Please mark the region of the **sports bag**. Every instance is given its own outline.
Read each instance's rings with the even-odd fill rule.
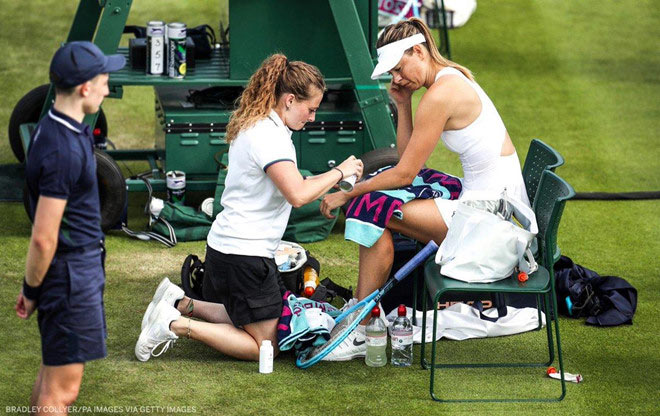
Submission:
[[[441,274],[462,281],[474,283],[488,283],[504,279],[510,276],[516,268],[529,274],[539,268],[530,249],[538,230],[534,213],[527,205],[506,195],[506,191],[498,196],[490,192],[480,192],[468,191],[461,199],[451,221],[447,234],[436,255],[436,263],[441,266]],[[520,223],[515,223],[514,218]]]
[[[148,192],[148,198],[143,212],[149,217],[149,231],[136,231],[129,229],[125,223],[122,224],[122,230],[131,237],[145,241],[154,240],[160,242],[170,248],[175,246],[180,241],[190,241],[205,240],[212,225],[212,219],[196,208],[172,203],[153,197],[153,189],[147,177],[140,177],[144,182]]]

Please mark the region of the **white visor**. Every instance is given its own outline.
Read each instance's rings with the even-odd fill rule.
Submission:
[[[371,78],[375,80],[381,75],[389,71],[396,66],[403,56],[404,52],[415,45],[426,42],[424,35],[420,33],[391,43],[377,49],[378,58],[378,62],[372,73]]]

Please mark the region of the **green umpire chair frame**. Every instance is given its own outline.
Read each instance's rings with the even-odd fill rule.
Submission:
[[[444,402],[477,402],[560,401],[565,397],[566,389],[558,320],[554,319],[558,361],[561,378],[561,393],[558,397],[524,398],[460,399],[443,399],[434,392],[434,380],[436,368],[446,368],[531,367],[541,367],[551,365],[555,357],[552,327],[551,311],[557,311],[557,304],[554,280],[554,253],[556,252],[558,228],[566,201],[574,196],[574,191],[569,184],[553,172],[543,170],[533,206],[539,229],[537,237],[539,244],[539,270],[531,274],[527,282],[520,283],[515,274],[506,279],[491,283],[467,283],[440,275],[440,267],[431,259],[425,264],[424,271],[423,309],[425,312],[428,294],[433,298],[433,326],[431,362],[426,359],[424,341],[421,346],[421,363],[423,368],[430,368],[430,394],[434,400]],[[544,309],[546,321],[549,361],[541,363],[473,363],[445,364],[436,362],[437,350],[436,334],[438,317],[438,303],[441,296],[448,292],[532,293],[544,296]],[[426,313],[422,321],[422,341],[426,340]]]

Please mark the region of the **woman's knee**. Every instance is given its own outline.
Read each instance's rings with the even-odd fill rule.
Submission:
[[[380,237],[372,247],[366,249],[366,252],[371,252],[372,255],[377,256],[382,259],[388,259],[393,258],[394,252],[394,247],[392,235],[391,230],[385,229],[383,233]],[[362,249],[365,247],[361,246],[359,247]]]

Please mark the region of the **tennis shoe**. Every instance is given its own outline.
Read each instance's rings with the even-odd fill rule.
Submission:
[[[154,308],[161,300],[165,300],[172,307],[177,300],[183,299],[184,295],[184,291],[178,286],[170,282],[170,281],[166,276],[158,286],[152,300],[148,306],[142,320],[141,329],[142,331],[149,324]]]
[[[366,341],[366,331],[365,326],[358,325],[338,346],[322,359],[322,361],[346,361],[361,357],[365,357],[367,348]]]
[[[357,298],[351,298],[340,308],[340,312],[344,312],[353,306],[358,302]]]
[[[153,309],[152,318],[147,326],[141,332],[135,347],[135,354],[139,361],[147,361],[152,356],[157,357],[164,353],[179,338],[170,329],[170,324],[181,316],[180,312],[172,306],[165,300],[161,300]],[[162,346],[159,352],[156,352],[156,348]]]

